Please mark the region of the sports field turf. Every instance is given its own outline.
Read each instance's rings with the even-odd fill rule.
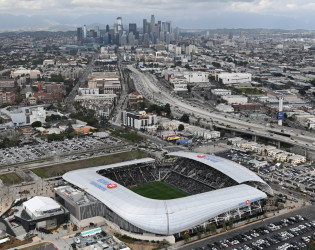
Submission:
[[[148,198],[162,200],[166,200],[184,197],[189,195],[188,194],[167,184],[168,183],[160,182],[154,182],[152,183],[148,183],[135,187],[130,188],[132,191],[140,195]]]

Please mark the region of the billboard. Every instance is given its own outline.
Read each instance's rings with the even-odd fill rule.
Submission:
[[[283,120],[284,118],[284,112],[283,111],[279,111],[278,114],[278,120]]]

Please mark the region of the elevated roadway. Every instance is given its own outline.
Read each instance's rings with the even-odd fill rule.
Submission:
[[[314,133],[308,132],[304,130],[296,129],[285,127],[275,127],[265,126],[265,124],[260,124],[246,121],[242,119],[233,117],[231,114],[222,114],[205,109],[201,107],[193,106],[182,99],[163,89],[155,83],[145,74],[139,71],[130,64],[126,67],[137,76],[133,78],[136,89],[140,93],[147,99],[154,103],[164,105],[168,103],[171,105],[173,113],[186,113],[196,118],[200,118],[203,121],[209,122],[219,127],[222,126],[226,129],[242,132],[267,138],[273,140],[286,143],[306,149],[315,152],[315,138]]]

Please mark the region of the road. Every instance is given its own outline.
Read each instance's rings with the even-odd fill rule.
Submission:
[[[272,133],[273,139],[302,147],[307,147],[307,148],[315,151],[315,147],[311,144],[315,142],[314,133],[307,132],[303,130],[284,127],[266,127],[265,124],[259,124],[245,121],[230,114],[222,114],[217,112],[213,112],[209,109],[205,109],[199,106],[190,103],[178,97],[174,94],[167,91],[156,83],[145,74],[140,72],[131,65],[128,65],[127,68],[134,73],[134,80],[137,91],[141,93],[146,98],[152,102],[161,105],[168,103],[171,105],[173,114],[178,113],[182,114],[186,113],[196,118],[199,118],[208,122],[214,122],[226,126],[237,129],[241,131],[247,132],[251,130],[253,134],[259,135],[270,138]],[[293,136],[293,141],[288,137],[276,134],[274,133],[281,133],[282,128],[287,133]]]
[[[77,83],[73,88],[69,94],[64,100],[65,104],[68,104],[73,102],[79,88],[86,87],[85,85],[85,81],[86,81],[89,75],[93,70],[95,60],[98,58],[99,54],[97,51],[93,56],[90,62],[86,67],[83,73],[80,77],[79,81]]]

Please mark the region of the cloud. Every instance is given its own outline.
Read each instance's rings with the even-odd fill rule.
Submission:
[[[150,14],[155,14],[159,18],[166,20],[171,20],[176,23],[182,22],[200,24],[201,26],[219,23],[228,23],[232,16],[239,19],[234,21],[235,25],[242,22],[245,17],[249,17],[248,23],[254,25],[255,16],[251,16],[251,14],[257,15],[262,17],[258,23],[261,27],[265,15],[266,23],[270,22],[270,17],[298,18],[302,23],[304,17],[310,24],[314,20],[313,15],[315,8],[315,4],[314,0],[0,0],[0,15],[4,14],[25,15],[29,16],[38,15],[45,15],[46,18],[51,19],[74,19],[84,16],[89,16],[91,20],[96,20],[93,16],[103,16],[103,23],[115,21],[111,19],[114,16],[123,16],[124,20],[133,19],[140,24],[142,18],[150,18]]]

